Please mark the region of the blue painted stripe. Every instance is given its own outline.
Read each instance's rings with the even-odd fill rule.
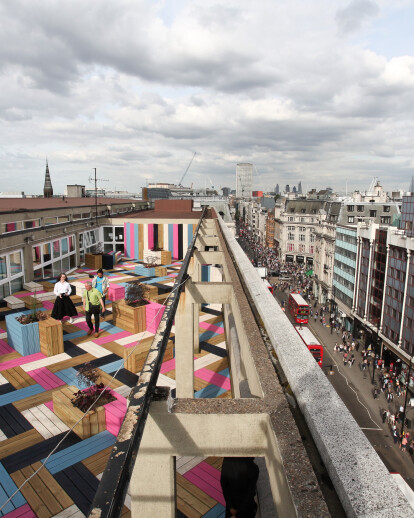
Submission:
[[[2,406],[39,394],[45,391],[45,389],[39,385],[35,384],[30,386],[19,389],[12,392],[7,393],[0,396],[0,406]]]
[[[172,224],[168,224],[168,250],[172,252],[173,254],[173,244],[174,246],[173,239],[174,225]]]
[[[210,330],[207,330],[201,334],[199,338],[200,342],[203,341],[207,341],[211,338],[219,334],[215,332]]]
[[[133,224],[134,226],[134,248],[135,246],[134,253],[134,258],[139,259],[139,228],[138,224]]]
[[[0,506],[18,489],[16,485],[2,464],[0,462]],[[0,512],[0,516],[4,515],[26,504],[26,501],[20,492],[19,492]]]
[[[52,455],[46,465],[47,468],[52,475],[61,471],[93,455],[114,444],[116,437],[107,431],[104,431]]]
[[[229,368],[227,368],[223,370],[218,373],[222,375],[224,376],[229,377],[230,377],[229,370]]]
[[[195,398],[215,398],[224,393],[228,391],[215,385],[208,385],[208,386],[194,393]]]
[[[193,226],[192,224],[188,224],[188,245],[189,247],[193,238]]]
[[[87,332],[83,330],[81,330],[76,332],[65,334],[63,335],[64,341],[68,341],[73,339],[81,337],[86,336]]]
[[[225,518],[225,516],[226,510],[224,506],[218,503],[216,505],[205,514],[204,514],[202,518]]]
[[[72,367],[70,367],[57,372],[55,372],[56,376],[69,385],[73,385],[80,389],[86,388],[88,386],[84,383],[80,381],[78,377],[77,378],[78,371]]]
[[[123,331],[125,330],[118,327],[113,325],[109,322],[101,322],[100,325],[100,331],[103,331],[113,334],[121,332],[125,332]]]
[[[101,365],[100,369],[107,373],[111,373],[116,371],[120,368],[123,368],[124,364],[124,360],[122,359],[112,362],[102,366]]]

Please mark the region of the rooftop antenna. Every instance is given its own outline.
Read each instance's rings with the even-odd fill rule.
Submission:
[[[94,172],[94,177],[89,176],[89,182],[94,182],[95,196],[95,222],[97,227],[98,225],[98,211],[97,190],[97,182],[98,180],[102,182],[103,181],[110,181],[106,179],[98,179],[96,175],[96,168],[93,168]]]

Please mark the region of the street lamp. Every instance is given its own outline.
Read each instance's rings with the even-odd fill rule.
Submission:
[[[373,357],[372,362],[372,378],[371,382],[374,386],[375,382],[375,357]],[[375,342],[376,346],[378,346],[379,332],[379,321],[377,321],[376,333]],[[375,351],[374,352],[375,354]]]

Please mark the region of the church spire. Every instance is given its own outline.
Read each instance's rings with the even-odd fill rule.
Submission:
[[[48,162],[46,158],[46,170],[45,174],[44,193],[44,197],[53,197],[53,189],[50,177]]]

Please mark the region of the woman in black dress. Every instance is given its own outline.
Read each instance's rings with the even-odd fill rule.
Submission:
[[[72,323],[73,321],[73,317],[78,314],[76,309],[70,297],[71,291],[71,287],[67,280],[66,274],[62,273],[55,284],[54,291],[56,298],[52,312],[51,317],[57,320],[62,320],[64,316],[69,316],[69,322]]]

